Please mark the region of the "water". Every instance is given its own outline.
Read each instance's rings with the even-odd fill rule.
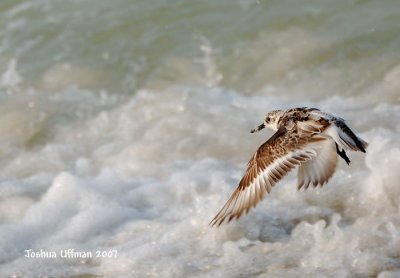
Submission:
[[[23,1],[1,1],[0,7],[0,272],[2,277],[258,277],[396,277],[400,276],[400,142],[398,138],[400,111],[400,5],[399,1],[251,1],[125,1],[82,0],[78,1],[29,0]],[[349,168],[342,160],[335,175],[325,187],[297,192],[296,175],[292,174],[280,182],[258,207],[237,222],[212,230],[207,225],[235,188],[251,155],[273,132],[267,130],[252,136],[249,131],[259,124],[267,111],[294,106],[312,106],[340,115],[363,138],[369,142],[368,154],[348,153],[352,162]],[[61,258],[60,252],[71,249],[84,252],[107,251],[106,257],[82,258]],[[27,258],[25,250],[55,252],[58,258]]]

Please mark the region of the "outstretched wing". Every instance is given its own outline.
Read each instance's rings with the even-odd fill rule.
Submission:
[[[245,211],[246,213],[260,201],[268,191],[268,194],[272,187],[280,180],[292,169],[296,166],[315,158],[317,154],[313,148],[309,147],[311,143],[323,140],[327,140],[325,137],[315,136],[311,133],[299,136],[297,133],[281,128],[266,142],[259,148],[250,160],[247,170],[244,176],[241,180],[237,188],[224,206],[209,224],[212,226],[217,225],[221,225],[225,220],[229,221],[239,218]]]

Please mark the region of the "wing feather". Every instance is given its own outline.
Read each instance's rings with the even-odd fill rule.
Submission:
[[[313,159],[308,161],[300,166],[298,172],[298,189],[303,187],[308,188],[311,183],[315,187],[318,185],[323,186],[332,176],[335,171],[337,163],[337,158],[335,140],[327,138],[323,141],[315,144],[313,148],[317,151],[317,155]]]

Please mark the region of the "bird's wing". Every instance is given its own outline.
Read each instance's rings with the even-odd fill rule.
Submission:
[[[264,196],[266,192],[270,192],[271,188],[280,180],[292,169],[296,166],[315,158],[317,153],[313,148],[308,146],[322,140],[326,140],[326,137],[308,135],[306,136],[299,136],[298,132],[289,131],[284,128],[280,128],[266,143],[262,144],[250,160],[247,170],[240,182],[237,188],[223,207],[210,223],[211,226],[222,224],[225,220],[229,221],[239,218],[245,211],[247,212],[259,202]]]
[[[337,157],[336,144],[334,140],[330,138],[325,139],[311,144],[313,149],[318,153],[314,158],[303,163],[299,166],[298,175],[298,189],[304,186],[308,188],[311,183],[315,187],[318,185],[322,185],[328,181],[332,176],[336,168],[337,162]]]

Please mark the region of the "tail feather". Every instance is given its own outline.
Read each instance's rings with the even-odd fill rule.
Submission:
[[[357,136],[358,141],[356,143],[360,150],[365,153],[366,151],[367,146],[368,148],[368,143],[362,139],[358,137]]]

